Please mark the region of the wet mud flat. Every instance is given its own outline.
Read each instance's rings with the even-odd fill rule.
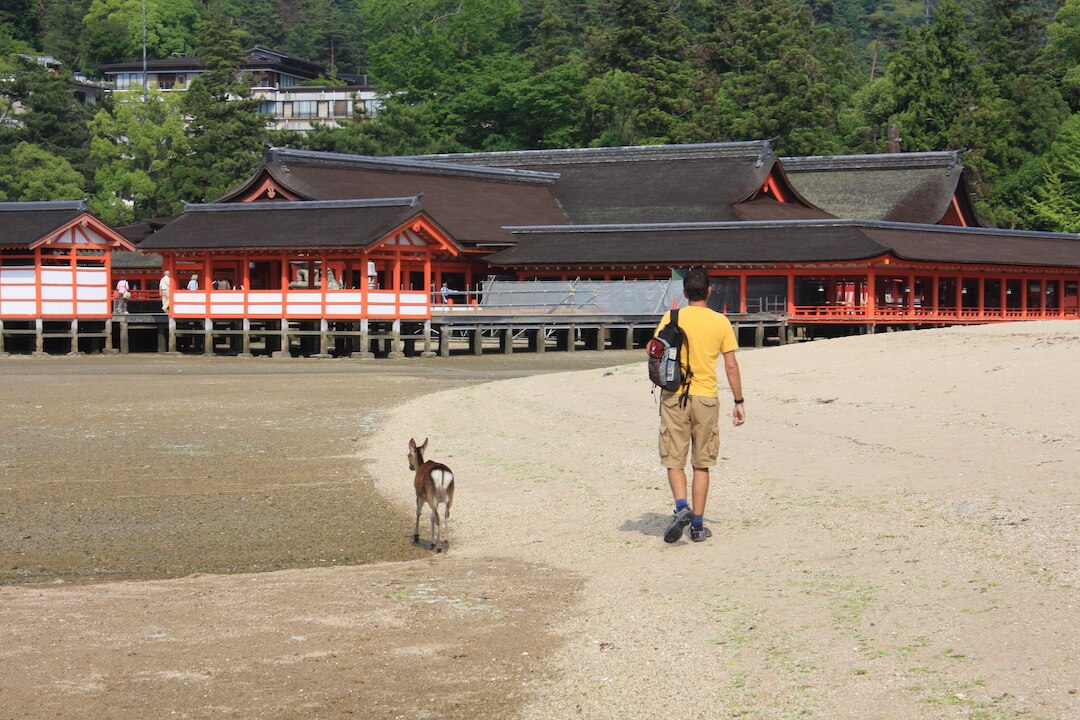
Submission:
[[[604,352],[367,361],[116,356],[0,359],[0,584],[74,583],[174,578],[197,573],[239,573],[417,559],[429,553],[411,544],[412,518],[375,493],[363,459],[363,441],[387,408],[425,393],[500,379],[620,364],[640,360],[640,352]],[[401,492],[412,493],[405,449],[408,438],[402,438]]]

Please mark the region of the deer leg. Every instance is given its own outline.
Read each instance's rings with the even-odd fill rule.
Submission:
[[[448,549],[450,530],[450,511],[453,499],[453,485],[452,482],[446,496],[446,502],[444,514],[445,525],[442,532],[443,540],[443,547]]]
[[[431,515],[431,549],[435,550],[438,549],[439,529],[440,524],[437,509],[437,505],[433,505]]]
[[[419,523],[424,501],[422,497],[418,495],[416,501],[416,520],[413,538],[413,544],[419,544]]]

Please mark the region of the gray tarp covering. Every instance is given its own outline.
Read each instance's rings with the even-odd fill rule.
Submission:
[[[486,309],[512,309],[512,311],[544,313],[574,311],[581,313],[596,313],[620,315],[642,315],[661,314],[671,307],[673,299],[681,297],[681,284],[670,281],[537,281],[527,282],[488,280],[483,283],[480,305]]]

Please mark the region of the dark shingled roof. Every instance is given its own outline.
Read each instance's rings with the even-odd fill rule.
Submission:
[[[734,206],[758,191],[776,162],[768,141],[570,149],[413,156],[413,160],[448,162],[460,165],[485,166],[555,172],[560,176],[551,189],[571,224],[581,224],[725,221],[741,219]]]
[[[82,215],[88,212],[86,201],[63,201],[61,202],[20,202],[0,203],[0,247],[28,248],[44,237]]]
[[[506,245],[513,241],[512,235],[501,229],[503,225],[538,224],[559,224],[567,221],[548,190],[556,175],[512,170],[458,166],[453,164],[281,149],[273,149],[268,154],[258,172],[243,185],[222,198],[219,202],[234,200],[260,181],[264,169],[279,184],[303,199],[320,200],[366,198],[412,195],[423,195],[424,208],[459,243],[477,245],[491,244]]]
[[[1080,235],[980,229],[945,228],[937,225],[933,230],[883,226],[867,228],[864,233],[874,241],[891,248],[898,258],[945,263],[957,263],[1080,268]]]
[[[151,236],[179,216],[166,216],[168,217],[150,218],[117,228],[118,232],[132,243],[137,245],[147,238]]]
[[[958,191],[970,220],[980,224],[969,201],[969,194],[958,152],[908,153],[834,156],[784,157],[781,162],[791,183],[811,203],[837,217],[860,219],[933,224],[941,221]]]
[[[535,228],[512,228],[520,240],[514,247],[492,255],[487,261],[497,266],[560,265],[597,265],[789,262],[839,262],[864,260],[891,253],[899,258],[916,261],[973,264],[977,263],[1080,268],[1080,235],[1011,232],[991,229],[962,229],[943,226],[845,220],[787,222],[698,223],[622,226],[574,226]]]
[[[160,255],[153,253],[134,252],[122,250],[114,250],[112,253],[111,264],[114,269],[126,269],[130,270],[139,269],[159,269],[163,266],[163,261]]]
[[[413,218],[423,213],[417,197],[362,200],[189,205],[184,214],[143,242],[138,249],[145,251],[200,249],[311,248],[356,248],[370,246]]]

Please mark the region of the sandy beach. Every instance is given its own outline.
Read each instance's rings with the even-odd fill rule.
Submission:
[[[396,543],[412,534],[413,498],[405,454],[408,437],[430,438],[430,457],[450,464],[458,478],[448,553],[363,565],[289,565],[277,572],[182,575],[116,582],[14,584],[0,587],[0,693],[3,717],[470,718],[977,718],[1080,719],[1080,383],[1080,323],[1049,322],[880,334],[740,352],[749,422],[738,430],[725,425],[706,518],[715,536],[704,544],[662,542],[672,500],[656,458],[657,406],[639,358],[620,354],[583,369],[504,379],[473,377],[384,401],[363,433],[333,431],[335,418],[365,416],[348,408],[312,416],[341,475],[326,507],[368,482],[383,504],[379,534]],[[348,373],[319,381],[335,398]],[[298,524],[307,511],[298,494],[288,515]],[[254,399],[246,417],[266,419],[266,410]],[[0,528],[16,531],[6,504]],[[337,516],[328,510],[309,526],[325,525]]]

